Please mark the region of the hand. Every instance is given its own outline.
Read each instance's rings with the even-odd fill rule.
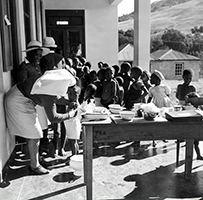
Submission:
[[[70,110],[69,113],[70,118],[72,118],[76,116],[78,111],[79,110]]]

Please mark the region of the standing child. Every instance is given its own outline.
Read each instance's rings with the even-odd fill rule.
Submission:
[[[72,150],[72,155],[78,154],[79,153],[79,149],[78,140],[80,139],[81,129],[81,124],[80,119],[81,121],[81,116],[82,110],[79,108],[78,107],[77,115],[74,117],[70,119],[64,121],[65,126],[66,130],[66,139],[68,139],[70,144],[71,152]],[[74,108],[75,110],[75,106],[79,105],[78,98],[79,100],[80,91],[80,87],[76,85],[72,87],[69,87],[68,90],[68,95],[69,101],[74,102],[74,104],[69,105],[67,108],[67,109],[70,113]],[[66,143],[67,142],[64,142],[64,147]]]
[[[143,102],[145,97],[148,93],[148,91],[147,89],[140,78],[142,74],[142,68],[138,66],[137,67],[133,67],[132,66],[130,75],[132,80],[130,84],[130,89],[128,91],[126,99],[124,99],[124,103],[126,108],[131,109],[133,107],[134,103],[138,103]]]
[[[182,83],[184,84],[180,84],[177,86],[176,97],[179,101],[179,104],[184,105],[186,104],[185,99],[185,98],[188,94],[192,92],[196,92],[196,88],[192,85],[190,85],[194,72],[190,69],[184,69],[182,77],[184,82]],[[199,147],[199,140],[194,140],[194,147],[197,155],[197,159],[199,160],[203,160],[203,156],[202,158]]]
[[[118,99],[117,103],[121,105],[123,105],[124,101],[123,103],[124,97],[124,92],[123,83],[124,81],[122,77],[120,76],[118,76],[115,78],[118,83]]]
[[[141,78],[144,84],[148,91],[149,91],[149,90],[152,86],[150,83],[150,79],[151,73],[149,71],[145,70],[144,70],[141,76]],[[147,102],[147,98],[148,99],[146,95],[145,100],[145,102]]]
[[[114,69],[111,67],[107,67],[109,68],[106,68],[105,74],[105,78],[106,78],[103,83],[103,87],[101,97],[101,102],[103,106],[108,107],[108,105],[115,103],[115,102],[117,98],[116,93],[117,95],[117,88],[116,81],[113,79],[114,75]]]
[[[171,92],[170,88],[162,83],[162,79],[163,81],[165,79],[163,75],[160,71],[156,70],[152,73],[151,78],[151,80],[150,81],[152,85],[155,85],[149,89],[149,94],[148,103],[150,103],[152,101],[158,108],[167,107],[171,107],[172,105],[172,103],[169,97]]]

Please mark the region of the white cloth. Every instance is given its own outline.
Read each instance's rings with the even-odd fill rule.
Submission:
[[[72,139],[79,140],[80,138],[82,128],[81,121],[81,116],[82,112],[81,108],[78,108],[78,112],[76,116],[77,117],[74,117],[70,119],[64,121],[65,126],[66,130],[66,135],[68,139]]]
[[[32,94],[39,94],[54,95],[65,96],[66,92],[67,94],[68,87],[70,87],[76,84],[76,80],[74,76],[68,71],[65,69],[59,69],[55,70],[50,70],[45,72],[41,77],[36,80],[32,88],[31,93]]]
[[[6,116],[9,133],[12,135],[17,135],[26,138],[33,139],[37,139],[42,138],[43,135],[41,126],[39,122],[34,102],[30,99],[24,96],[19,90],[15,84],[8,92],[6,95],[5,100],[5,104]]]
[[[38,117],[42,130],[47,129],[49,124],[51,124],[47,117],[44,107],[37,105],[36,104],[36,109],[37,111]]]

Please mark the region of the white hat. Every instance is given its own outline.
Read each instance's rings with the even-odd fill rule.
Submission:
[[[55,41],[53,37],[46,37],[44,38],[42,44],[43,42],[43,47],[50,48],[51,47],[52,48],[56,48],[57,46],[55,43]]]
[[[42,49],[42,45],[41,42],[34,40],[33,40],[29,42],[26,48],[27,49],[23,51],[26,52],[27,52],[38,49]]]
[[[165,78],[161,72],[157,70],[154,70],[153,74],[157,76],[160,80],[164,80]]]

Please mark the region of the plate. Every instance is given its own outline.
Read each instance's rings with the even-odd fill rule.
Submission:
[[[107,114],[99,114],[91,113],[87,113],[84,115],[82,116],[86,119],[93,120],[104,120],[108,118],[110,116]]]

